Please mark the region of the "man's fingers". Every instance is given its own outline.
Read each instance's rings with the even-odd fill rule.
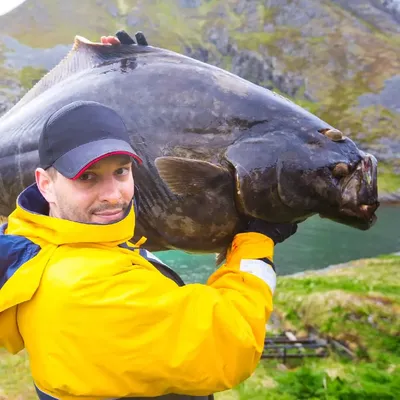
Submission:
[[[126,34],[128,33],[123,30],[121,30],[117,32],[116,35],[119,40],[121,44],[128,45],[135,44],[135,42],[130,35]]]
[[[141,31],[140,31],[135,34],[135,37],[137,41],[138,45],[144,46],[148,46],[148,43],[144,35]]]
[[[112,36],[108,36],[107,38],[107,42],[112,45],[116,45],[120,44],[120,42],[117,37]]]
[[[116,36],[101,36],[101,43],[105,45],[120,45],[118,44],[129,45],[136,44],[136,43],[133,38],[129,35],[123,30],[121,30],[116,33]],[[137,44],[143,46],[148,46],[148,43],[143,33],[139,31],[135,35],[136,41],[137,39]]]
[[[118,45],[120,44],[120,40],[119,42],[118,38],[111,36],[102,36],[101,39],[101,43],[105,45]]]

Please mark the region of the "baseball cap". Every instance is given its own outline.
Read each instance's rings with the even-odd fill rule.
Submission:
[[[46,121],[39,140],[39,157],[40,167],[46,169],[52,166],[65,177],[72,179],[77,179],[83,174],[85,170],[98,161],[106,157],[117,154],[128,155],[141,164],[142,160],[132,148],[126,126],[118,113],[109,107],[93,101],[75,101],[54,112]]]

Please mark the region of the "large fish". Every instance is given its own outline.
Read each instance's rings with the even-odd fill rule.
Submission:
[[[354,142],[325,122],[281,96],[223,70],[176,53],[155,47],[135,45],[105,46],[76,36],[72,51],[0,120],[0,215],[6,216],[13,210],[18,193],[34,181],[34,170],[38,163],[38,139],[45,119],[53,112],[69,102],[81,99],[98,101],[117,110],[128,126],[133,147],[144,160],[143,166],[135,168],[135,180],[140,192],[140,210],[134,239],[146,236],[148,250],[179,249],[195,252],[220,252],[229,244],[235,232],[249,216],[278,222],[301,221],[315,214],[364,230],[370,228],[376,218],[374,213],[377,207],[377,163],[374,157],[359,150]]]

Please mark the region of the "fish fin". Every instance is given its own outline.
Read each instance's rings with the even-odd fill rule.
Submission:
[[[136,44],[135,42],[129,34],[123,30],[119,30],[116,34],[117,37],[121,43],[122,44],[129,45]],[[148,46],[148,43],[146,38],[142,31],[138,31],[135,35],[136,41],[137,39],[137,44],[141,46]]]
[[[181,195],[194,195],[202,193],[206,189],[210,189],[219,187],[228,180],[232,180],[230,173],[223,168],[206,161],[167,156],[158,158],[154,161],[160,176],[174,194]]]
[[[148,46],[148,43],[146,38],[142,32],[140,31],[138,31],[135,35],[135,37],[137,41],[138,45],[144,46]]]
[[[119,30],[116,34],[115,36],[118,38],[121,44],[128,45],[136,44],[135,42],[132,38],[127,32],[123,30]]]
[[[232,165],[235,182],[235,200],[237,209],[241,214],[254,217],[259,215],[260,209],[263,214],[269,210],[265,208],[264,197],[259,195],[255,197],[255,193],[273,193],[278,184],[277,179],[277,163],[278,155],[281,151],[280,148],[279,135],[274,136],[269,137],[250,137],[236,142],[228,147],[225,153],[225,159]]]
[[[73,47],[67,55],[51,70],[41,78],[39,82],[30,89],[15,106],[11,109],[9,113],[14,112],[27,103],[58,83],[77,73],[94,67],[101,64],[105,61],[133,56],[139,52],[144,52],[155,51],[151,46],[127,45],[105,45],[101,43],[93,42],[81,36],[75,36]]]

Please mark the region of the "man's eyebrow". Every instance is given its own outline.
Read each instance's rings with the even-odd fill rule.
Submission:
[[[131,164],[132,162],[133,161],[129,158],[125,158],[127,159],[121,159],[118,163],[118,167],[126,166],[127,164]],[[99,169],[99,166],[95,164],[88,168],[87,167],[87,171],[94,171]]]
[[[121,159],[121,161],[117,164],[120,166],[124,166],[128,164],[131,164],[132,162],[133,161],[129,158],[125,159]]]

